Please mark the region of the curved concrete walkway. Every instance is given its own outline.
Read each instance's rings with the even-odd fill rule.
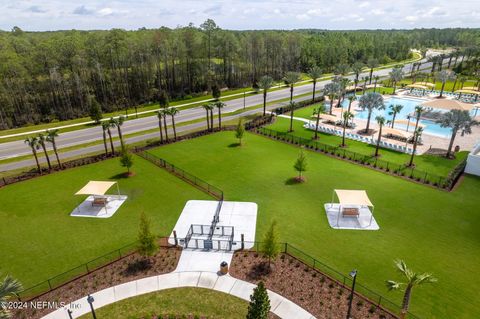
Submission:
[[[93,304],[96,309],[119,301],[128,298],[152,292],[175,288],[190,287],[206,288],[225,293],[238,297],[244,300],[249,301],[255,285],[242,280],[234,278],[229,275],[220,276],[215,273],[202,271],[187,271],[183,272],[175,272],[141,279],[122,284],[102,290],[92,294],[95,300]],[[305,310],[291,301],[274,292],[268,290],[271,306],[271,311],[282,319],[315,319],[315,317]],[[72,309],[72,318],[77,318],[91,311],[86,296],[75,301],[63,308],[57,310],[43,317],[45,319],[69,319],[67,308]]]

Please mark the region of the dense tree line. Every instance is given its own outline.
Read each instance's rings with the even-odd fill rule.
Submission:
[[[88,115],[93,107],[100,107],[103,112],[118,110],[140,104],[157,101],[166,94],[172,99],[201,94],[214,86],[235,88],[255,84],[264,74],[278,80],[288,71],[306,72],[316,65],[324,72],[332,71],[339,64],[350,65],[358,61],[366,64],[370,58],[382,63],[405,59],[409,56],[411,47],[453,46],[466,47],[480,44],[479,30],[462,29],[395,31],[330,31],[308,30],[284,31],[229,31],[220,29],[212,20],[208,20],[199,27],[191,25],[174,29],[164,28],[149,30],[128,31],[117,29],[102,31],[25,32],[16,27],[10,32],[0,32],[0,128],[7,128],[33,123],[70,119]]]

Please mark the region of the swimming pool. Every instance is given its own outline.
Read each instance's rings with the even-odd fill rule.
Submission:
[[[392,103],[394,105],[399,104],[403,106],[401,112],[396,115],[396,119],[407,119],[408,114],[413,114],[416,106],[425,101],[423,100],[406,98],[392,97],[384,100],[385,110],[375,110],[372,114],[371,120],[375,122],[375,117],[379,115],[384,116],[387,120],[391,120],[394,117],[388,114],[390,111],[389,107]],[[443,137],[447,137],[447,138],[451,136],[451,128],[443,128],[438,124],[432,121],[426,120],[421,120],[420,123],[425,125],[424,133],[427,134]],[[368,111],[357,111],[355,118],[366,119],[368,118]],[[409,131],[413,130],[415,123],[415,119],[411,119]],[[395,128],[405,129],[408,127],[405,125],[399,124],[395,124]],[[348,107],[349,100],[347,100],[342,103],[346,107]]]

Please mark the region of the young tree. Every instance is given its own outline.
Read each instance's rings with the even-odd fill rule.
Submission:
[[[301,174],[307,170],[307,160],[305,154],[303,150],[301,150],[297,159],[294,165],[295,170],[297,171],[299,175],[296,179],[300,182],[304,182],[304,178]]]
[[[415,129],[413,139],[414,142],[413,149],[410,159],[409,165],[407,166],[412,167],[413,165],[414,157],[415,155],[419,139],[421,136],[423,132],[423,128],[421,127],[417,127],[419,128]]]
[[[16,297],[21,292],[23,288],[20,282],[8,275],[4,279],[0,281],[0,314],[0,318],[6,319],[11,317],[11,313],[8,308],[2,306],[5,302],[6,304],[11,297]]]
[[[89,111],[89,115],[92,120],[95,121],[96,125],[97,123],[98,125],[103,117],[101,107],[100,105],[95,98],[91,98],[90,103],[91,103]]]
[[[344,147],[346,146],[345,141],[346,128],[348,124],[348,122],[354,118],[354,114],[352,112],[348,111],[347,111],[342,114],[343,119],[343,129],[342,142],[341,146]]]
[[[267,93],[269,89],[273,86],[274,81],[272,77],[268,76],[262,76],[259,81],[258,84],[259,88],[262,89],[263,93],[263,113],[264,117],[266,113],[266,105]]]
[[[262,251],[264,255],[268,258],[268,266],[270,270],[270,268],[272,260],[275,260],[278,256],[280,252],[280,249],[278,239],[278,235],[276,227],[276,221],[272,221],[268,230],[265,234],[263,240],[263,244]]]
[[[316,116],[316,125],[313,139],[318,139],[318,133],[320,118],[321,114],[324,114],[325,112],[325,106],[322,102],[317,108],[314,108],[313,113],[314,116]]]
[[[47,138],[44,134],[40,133],[39,135],[38,133],[38,142],[42,149],[46,158],[49,171],[52,169],[51,164],[49,156],[46,148],[46,144]]]
[[[38,138],[36,137],[27,137],[24,141],[24,143],[28,145],[31,148],[33,156],[34,156],[37,167],[39,173],[41,173],[41,169],[38,158],[37,151],[39,149],[39,145]]]
[[[383,126],[385,125],[386,121],[386,119],[382,116],[377,116],[376,119],[377,123],[379,126],[379,130],[377,142],[376,144],[375,157],[378,157],[379,153],[379,149],[381,138]]]
[[[123,146],[121,151],[120,162],[121,166],[127,168],[127,171],[126,176],[130,176],[130,170],[133,165],[133,157],[129,150],[127,146]]]
[[[321,78],[322,74],[322,70],[317,66],[315,66],[311,68],[308,73],[309,76],[312,80],[313,86],[312,99],[312,103],[316,102],[315,101],[316,85],[318,79]]]
[[[442,127],[447,128],[451,128],[452,132],[451,137],[446,156],[446,157],[450,159],[454,141],[459,130],[463,134],[472,134],[472,127],[480,124],[480,123],[472,118],[468,111],[464,110],[452,110],[443,114],[441,118],[437,122]]]
[[[400,113],[403,108],[403,105],[399,104],[395,105],[391,104],[389,107],[390,110],[388,114],[392,116],[391,127],[394,128],[395,120],[398,113]]]
[[[156,242],[155,237],[152,233],[150,227],[151,229],[150,220],[143,211],[140,215],[139,229],[138,236],[138,253],[143,257],[147,259],[155,254],[158,249],[158,246]]]
[[[218,86],[219,85],[214,84],[211,89],[212,91],[212,96],[215,100],[219,100],[219,99],[221,96],[221,92]]]
[[[169,106],[169,101],[168,94],[163,90],[161,91],[160,92],[158,98],[159,105],[161,108],[165,108]]]
[[[60,168],[62,168],[63,167],[60,161],[57,148],[56,145],[56,137],[58,137],[58,134],[59,130],[57,129],[46,130],[47,137],[46,139],[50,144],[51,142],[53,150],[56,157],[57,162]]]
[[[239,145],[241,146],[242,144],[242,140],[244,136],[245,131],[245,127],[243,123],[242,118],[240,118],[238,122],[237,126],[235,130],[235,136],[239,141]]]
[[[399,282],[391,280],[386,281],[386,284],[389,291],[394,290],[398,290],[405,286],[405,290],[402,304],[402,308],[400,318],[402,319],[406,318],[410,302],[412,291],[414,287],[429,283],[434,283],[438,281],[432,274],[428,273],[419,274],[408,268],[406,264],[403,260],[398,260],[394,262],[400,274],[406,279],[406,282]]]
[[[364,132],[367,133],[369,132],[371,116],[373,111],[376,109],[385,109],[383,97],[378,93],[370,92],[369,93],[362,95],[359,100],[359,107],[363,110],[368,110],[368,115],[366,128],[365,128]]]
[[[250,297],[250,302],[246,319],[267,319],[271,308],[269,299],[268,294],[263,282],[261,281],[254,290],[253,293]]]

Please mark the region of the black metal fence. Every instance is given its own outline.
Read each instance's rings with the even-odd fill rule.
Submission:
[[[136,154],[143,158],[155,164],[156,165],[165,169],[176,176],[191,184],[210,195],[219,200],[223,200],[224,195],[222,190],[189,173],[184,170],[165,160],[145,151],[141,151]]]
[[[339,146],[334,146],[322,143],[314,140],[301,137],[288,133],[274,130],[264,127],[259,127],[254,130],[260,134],[295,145],[303,146],[309,149],[317,151],[362,165],[367,166],[386,172],[390,174],[407,178],[414,181],[434,186],[440,188],[450,190],[463,172],[466,164],[466,160],[461,162],[448,176],[441,176],[417,169],[413,167],[409,167],[405,164],[400,164],[387,161],[378,158],[371,155],[366,155],[348,150]]]

